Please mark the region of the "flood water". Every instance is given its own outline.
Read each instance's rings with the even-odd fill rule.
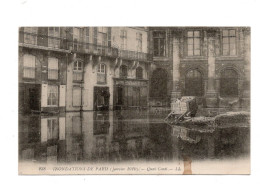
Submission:
[[[99,112],[72,112],[55,115],[19,115],[19,161],[23,161],[39,163],[66,163],[105,162],[144,161],[162,161],[182,159],[186,157],[194,159],[213,159],[236,158],[250,155],[250,130],[249,126],[230,127],[221,128],[211,127],[194,127],[172,126],[164,122],[164,118],[168,115],[168,110],[130,110]]]

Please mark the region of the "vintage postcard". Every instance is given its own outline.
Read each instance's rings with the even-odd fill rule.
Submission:
[[[19,162],[19,175],[99,174],[222,174],[250,174],[250,49],[251,32],[250,27],[188,27],[20,27],[18,57],[19,109],[18,148]]]

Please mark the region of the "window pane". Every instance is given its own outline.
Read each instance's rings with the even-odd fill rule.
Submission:
[[[193,37],[193,31],[188,31],[188,37]]]
[[[199,37],[200,35],[200,31],[195,31],[194,33],[194,37]]]
[[[234,44],[230,44],[230,55],[236,55],[236,45]]]
[[[188,45],[193,45],[193,38],[188,38]]]
[[[235,30],[229,30],[229,36],[235,36]]]
[[[193,51],[193,45],[188,45],[188,51]]]
[[[51,69],[58,69],[58,59],[54,58],[48,58],[48,68]]]
[[[223,30],[223,36],[228,36],[228,30]]]
[[[35,56],[29,55],[24,55],[24,66],[29,67],[35,67]]]
[[[192,56],[193,54],[193,50],[188,50],[188,56]]]
[[[200,45],[200,39],[198,38],[194,38],[194,45]]]
[[[223,44],[225,44],[229,43],[229,41],[228,37],[224,37],[223,40]]]

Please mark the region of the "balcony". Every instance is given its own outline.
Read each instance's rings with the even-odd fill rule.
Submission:
[[[119,55],[122,59],[131,60],[143,61],[147,61],[151,59],[150,55],[146,53],[140,52],[131,51],[127,50],[120,50]]]
[[[66,52],[72,51],[80,53],[84,53],[88,54],[99,55],[110,57],[118,57],[118,50],[119,49],[106,46],[91,44],[93,43],[80,42],[75,40],[73,41],[66,38],[57,37],[53,37],[46,35],[42,35],[20,31],[19,39],[19,43],[23,45],[24,46],[32,47],[41,48],[49,50],[53,50],[68,51]]]

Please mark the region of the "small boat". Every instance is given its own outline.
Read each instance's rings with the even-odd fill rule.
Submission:
[[[196,114],[198,109],[198,106],[196,97],[192,96],[183,96],[183,97],[176,99],[176,101],[171,104],[171,111],[165,119],[164,121],[168,123],[175,124],[176,124],[189,121],[193,116],[194,118]]]

